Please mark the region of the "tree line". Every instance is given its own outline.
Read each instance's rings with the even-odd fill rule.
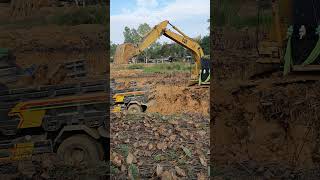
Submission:
[[[175,59],[182,59],[186,57],[187,56],[191,56],[191,52],[180,45],[174,42],[172,43],[162,42],[164,43],[156,42],[155,42],[141,54],[136,58],[141,59],[154,59],[172,57]],[[130,43],[137,44],[142,41],[143,37],[150,31],[151,31],[151,27],[146,23],[144,23],[139,25],[137,29],[133,28],[125,27],[123,32],[124,38],[124,43]],[[210,39],[209,35],[207,35],[202,37],[200,36],[193,38],[194,40],[198,42],[203,49],[205,55],[208,55],[210,52]],[[115,52],[118,45],[112,42],[111,41],[110,48],[110,57],[114,57]]]

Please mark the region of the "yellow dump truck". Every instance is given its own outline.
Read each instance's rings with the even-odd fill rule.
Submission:
[[[0,91],[0,160],[19,160],[30,157],[34,154],[53,152],[57,152],[58,155],[67,162],[73,165],[87,163],[94,163],[100,160],[107,158],[109,145],[109,122],[107,122],[107,117],[109,113],[107,109],[108,105],[108,88],[107,81],[102,80],[100,81],[84,82],[73,84],[46,86],[34,88],[8,89]]]

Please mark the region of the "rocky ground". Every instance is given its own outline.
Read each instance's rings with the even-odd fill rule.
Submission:
[[[111,173],[115,179],[122,179],[126,177],[131,177],[145,179],[153,178],[168,179],[208,179],[209,167],[209,145],[209,118],[198,114],[161,115],[157,113],[155,114],[146,113],[148,114],[130,115],[122,115],[117,117],[113,117],[111,121],[111,132],[112,136],[111,143]]]

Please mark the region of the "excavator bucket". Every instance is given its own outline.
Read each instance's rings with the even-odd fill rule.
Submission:
[[[114,63],[117,64],[128,64],[130,59],[134,56],[137,49],[134,45],[135,44],[129,43],[125,43],[120,45],[116,48],[116,50],[114,59]]]

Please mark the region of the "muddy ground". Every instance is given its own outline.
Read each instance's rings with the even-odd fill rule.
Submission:
[[[214,52],[217,56],[214,67],[216,70],[214,76],[214,82],[211,88],[211,144],[211,159],[214,166],[211,171],[213,176],[218,178],[235,178],[246,179],[250,178],[263,179],[318,179],[320,176],[318,169],[319,161],[319,132],[318,111],[319,103],[318,99],[319,95],[318,89],[320,84],[318,80],[305,81],[307,79],[296,76],[283,77],[281,72],[276,72],[261,76],[253,75],[260,71],[262,66],[256,64],[257,56],[253,50],[243,51],[234,50],[222,51],[218,50]]]
[[[165,115],[150,113],[136,115],[124,115],[116,118],[112,118],[111,127],[111,132],[112,136],[111,143],[111,159],[112,163],[111,168],[112,179],[123,179],[126,177],[131,177],[145,179],[155,178],[168,179],[207,179],[209,170],[209,118],[194,113],[185,114]]]
[[[97,78],[107,78],[108,56],[107,45],[109,45],[107,36],[109,28],[105,25],[97,24],[61,25],[54,23],[49,23],[49,19],[55,16],[78,10],[80,8],[73,6],[58,7],[56,6],[46,6],[34,11],[28,16],[11,16],[9,4],[0,4],[0,48],[7,48],[11,50],[16,58],[17,65],[23,68],[27,68],[34,64],[37,65],[48,65],[49,71],[56,68],[61,63],[82,59],[86,59],[86,66],[88,73],[86,78],[80,80],[89,80]],[[91,167],[87,169],[77,167],[70,167],[57,158],[56,154],[42,154],[23,161],[9,162],[0,162],[0,179],[89,179],[93,176],[99,176],[103,177],[108,173],[109,169],[108,163],[103,162],[95,167]],[[27,87],[24,83],[23,87]],[[107,8],[107,14],[109,9]]]
[[[60,64],[81,59],[84,59],[87,67],[87,75],[86,79],[102,78],[106,76],[108,64],[107,63],[108,58],[107,45],[109,44],[107,36],[108,26],[101,24],[79,24],[74,25],[68,24],[59,24],[52,19],[59,18],[61,22],[67,21],[67,14],[79,11],[79,8],[73,5],[63,6],[60,7],[52,5],[45,6],[31,12],[31,14],[27,16],[10,16],[10,4],[0,3],[0,48],[7,48],[11,50],[16,58],[17,65],[23,68],[27,68],[33,65],[48,65],[48,72],[54,71]],[[61,18],[66,15],[65,19]]]
[[[209,89],[205,88],[187,87],[189,77],[189,73],[180,72],[168,73],[146,73],[141,70],[126,69],[127,65],[117,65],[111,64],[111,78],[113,78],[118,82],[128,84],[132,81],[136,82],[138,87],[146,87],[150,92],[147,112],[136,116],[128,115],[119,115],[111,120],[111,159],[112,163],[111,168],[111,173],[115,175],[116,179],[121,179],[125,177],[139,177],[143,179],[155,178],[166,179],[208,179],[209,167]]]
[[[47,154],[37,155],[27,159],[19,161],[11,162],[0,162],[0,172],[1,174],[0,179],[8,180],[25,179],[37,179],[41,180],[48,179],[56,179],[60,180],[65,179],[71,180],[76,179],[78,180],[83,179],[96,179],[98,178],[103,179],[107,179],[109,172],[109,165],[104,162],[100,162],[95,165],[86,168],[77,166],[78,167],[71,166],[67,164],[58,158],[53,152],[52,154]]]
[[[209,116],[209,88],[188,87],[188,81],[191,74],[183,72],[163,73],[144,73],[143,70],[137,70],[127,69],[126,66],[120,65],[116,65],[112,64],[110,68],[111,72],[110,77],[115,79],[117,82],[122,83],[128,84],[132,81],[136,82],[138,87],[148,88],[150,93],[149,98],[149,106],[146,112],[154,113],[158,113],[166,115],[176,114],[183,113],[191,113],[200,114],[204,115]]]

